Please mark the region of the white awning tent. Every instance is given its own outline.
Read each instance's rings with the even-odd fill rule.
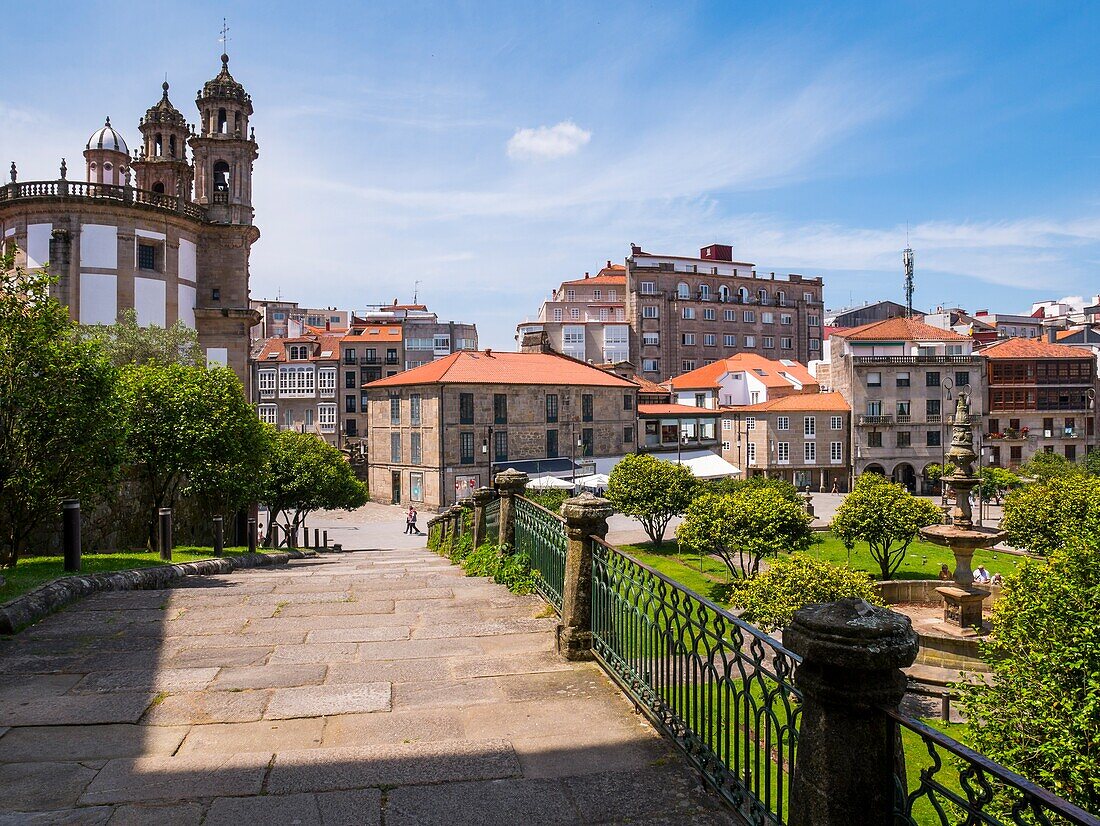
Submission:
[[[577,485],[584,489],[591,490],[606,489],[609,482],[609,477],[605,474],[598,473],[587,476],[579,477],[576,481]]]
[[[675,455],[661,456],[666,460],[680,463],[689,469],[696,478],[705,480],[731,477],[740,475],[740,469],[730,463],[714,452],[707,450],[683,451],[678,460]]]
[[[527,489],[540,490],[558,489],[563,490],[573,490],[574,486],[572,482],[548,475],[532,478],[527,485]]]

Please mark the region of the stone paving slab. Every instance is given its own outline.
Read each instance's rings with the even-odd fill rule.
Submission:
[[[213,801],[203,822],[204,826],[238,826],[242,823],[292,823],[298,826],[344,826],[351,823],[360,826],[381,826],[381,790],[367,789],[342,792],[269,796],[254,798],[220,798]]]
[[[74,762],[28,762],[0,764],[0,787],[4,792],[0,799],[4,808],[11,811],[31,811],[39,809],[54,809],[75,804],[83,791],[96,775],[95,770]]]
[[[452,783],[443,786],[398,788],[387,795],[386,826],[483,826],[488,823],[505,824],[519,822],[519,812],[524,826],[556,826],[581,822],[563,786],[555,780],[535,779],[517,779],[482,782]]]
[[[392,613],[394,609],[394,603],[392,599],[376,599],[372,598],[359,600],[354,602],[324,603],[316,607],[297,604],[287,605],[280,612],[279,617],[313,617],[326,616],[383,614]]]
[[[177,753],[181,755],[218,753],[225,754],[253,751],[267,751],[274,752],[281,749],[304,749],[322,746],[326,719],[319,717],[310,718],[281,720],[261,720],[256,722],[197,725],[191,726]]]
[[[205,806],[196,802],[173,804],[128,804],[115,807],[109,822],[110,826],[199,826],[202,822]]]
[[[499,741],[446,741],[374,746],[369,748],[320,749],[278,752],[267,785],[268,791],[274,794],[416,784],[435,784],[519,776],[519,762],[509,742]]]
[[[217,675],[209,687],[213,690],[232,691],[252,689],[280,688],[319,684],[325,681],[327,669],[325,664],[274,664],[260,666],[228,667],[215,670]]]
[[[90,673],[70,689],[73,694],[131,691],[136,688],[156,692],[196,691],[206,688],[218,673],[219,669],[215,667],[203,668],[170,668],[158,669],[153,675],[144,670],[105,671]]]
[[[326,664],[336,662],[356,662],[359,658],[359,645],[355,643],[315,643],[307,645],[284,645],[276,646],[270,657],[271,664],[286,663],[317,663]]]
[[[0,724],[7,726],[59,726],[104,723],[134,723],[139,720],[152,699],[151,692],[138,691],[88,695],[69,695],[29,698],[17,704],[0,706]]]
[[[357,714],[341,715],[328,718],[325,724],[322,743],[327,747],[362,747],[367,745],[397,743],[412,743],[430,741],[454,741],[466,739],[466,731],[462,709],[453,707],[402,711],[398,710],[385,714]]]
[[[389,711],[391,706],[391,684],[386,681],[351,685],[325,685],[278,689],[274,690],[264,716],[268,719],[281,719],[342,714]]]
[[[0,738],[0,763],[45,761],[50,762],[81,762],[147,755],[172,755],[180,745],[188,731],[188,727],[151,727],[128,724],[107,724],[109,725],[31,726],[11,729]]]
[[[82,804],[94,804],[160,800],[170,801],[219,796],[259,795],[271,755],[267,753],[245,753],[243,754],[158,757],[112,760],[98,773],[79,799]]]
[[[151,726],[203,724],[227,722],[248,722],[262,719],[270,697],[269,691],[207,691],[170,694],[151,706],[142,721],[146,725]]]
[[[310,644],[319,643],[370,642],[404,640],[410,638],[410,630],[407,626],[391,625],[377,627],[372,626],[349,628],[329,628],[309,632],[305,641]]]

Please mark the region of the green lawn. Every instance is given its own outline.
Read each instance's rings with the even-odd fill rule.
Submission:
[[[0,570],[0,575],[7,581],[0,588],[0,604],[31,590],[50,580],[67,575],[63,568],[63,556],[29,556],[18,561],[14,569]],[[88,553],[82,556],[81,573],[101,573],[164,564],[157,553],[142,552]],[[213,548],[187,546],[174,548],[172,562],[188,562],[214,557]],[[246,547],[228,548],[224,549],[227,555],[246,552]]]
[[[716,559],[688,553],[679,554],[675,540],[669,540],[657,545],[646,543],[621,546],[624,551],[698,593],[707,595],[714,584],[728,582],[728,572],[724,565]],[[947,548],[918,540],[910,544],[900,568],[894,575],[894,579],[936,579],[943,562],[954,571],[954,557]],[[868,571],[876,580],[879,576],[879,566],[871,556],[866,543],[859,543],[850,553],[837,538],[827,531],[816,534],[820,542],[811,546],[807,553],[837,565]],[[1025,557],[983,550],[975,553],[973,560],[974,568],[983,563],[991,573],[1007,574],[1015,570]]]

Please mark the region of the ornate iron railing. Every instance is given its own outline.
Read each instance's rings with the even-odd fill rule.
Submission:
[[[564,520],[553,512],[521,496],[516,496],[514,507],[516,553],[524,554],[529,558],[538,591],[560,612],[562,603],[567,542]]]
[[[592,632],[597,659],[653,722],[673,739],[714,787],[751,824],[785,824],[787,816],[787,800],[793,774],[802,698],[791,679],[800,658],[763,632],[623,552],[593,537]]]
[[[896,823],[913,825],[968,826],[1020,824],[1096,826],[1100,819],[1049,792],[938,731],[891,709],[883,709],[884,713],[897,723],[903,739],[918,738],[927,752],[927,765],[906,765],[906,777],[896,776]]]
[[[500,519],[500,500],[497,498],[492,500],[486,505],[484,514],[486,530],[486,541],[496,545],[498,539]]]

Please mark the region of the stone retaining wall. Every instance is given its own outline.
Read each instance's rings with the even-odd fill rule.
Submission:
[[[878,589],[886,605],[906,604],[929,605],[937,606],[942,605],[943,599],[934,589],[951,583],[938,580],[898,580],[875,582],[874,586]],[[991,593],[983,602],[983,609],[988,611],[1001,594],[1001,586],[985,585],[977,586]]]
[[[29,592],[0,605],[0,634],[11,634],[38,621],[77,599],[100,591],[151,590],[163,589],[185,576],[229,573],[236,569],[285,564],[290,560],[310,557],[315,554],[294,550],[280,552],[249,554],[95,574],[66,576],[48,582]]]

